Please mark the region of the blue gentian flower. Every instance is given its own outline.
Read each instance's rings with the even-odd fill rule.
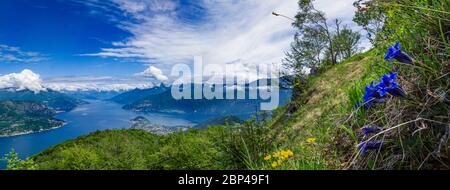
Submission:
[[[371,82],[369,86],[366,86],[366,92],[363,97],[363,99],[364,103],[368,103],[372,101],[371,100],[375,97],[379,97],[381,96],[378,92],[378,91],[377,87],[375,87],[373,82]]]
[[[406,96],[406,93],[399,84],[395,81],[397,78],[397,73],[395,72],[393,73],[382,76],[381,81],[375,85],[373,81],[370,84],[370,85],[365,88],[366,91],[363,97],[363,104],[365,109],[369,108],[369,107],[373,106],[374,103],[381,103],[386,102],[384,98],[388,93],[394,96],[397,96],[402,97]],[[361,102],[357,102],[355,105],[356,109],[357,108],[361,106]]]
[[[366,125],[362,128],[361,129],[363,132],[365,136],[369,136],[368,135],[373,133],[377,133],[381,131],[381,128],[377,126],[372,126]]]
[[[391,46],[389,47],[384,59],[386,60],[395,59],[400,62],[408,64],[412,64],[413,62],[413,60],[409,55],[402,51],[401,50],[400,42],[398,42],[393,46]]]
[[[387,75],[384,75],[381,79],[380,86],[385,89],[385,91],[394,96],[406,97],[406,93],[396,81],[395,83],[395,81],[397,77],[397,73],[395,72]]]
[[[383,98],[387,93],[387,92],[380,84],[374,85],[373,80],[370,85],[366,87],[366,92],[363,97],[363,100],[364,106],[367,110],[367,108],[372,106],[374,102],[375,103],[380,103],[384,102]]]
[[[398,42],[393,46],[391,46],[389,47],[384,59],[387,60],[389,60],[395,58],[401,50],[400,43]]]
[[[372,141],[368,141],[360,143],[358,146],[361,151],[361,154],[365,154],[367,151],[368,150],[375,150],[381,148],[381,147],[383,143],[383,141],[379,140],[374,140]]]

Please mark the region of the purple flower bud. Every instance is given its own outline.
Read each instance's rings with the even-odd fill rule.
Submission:
[[[397,84],[395,84],[395,85],[388,89],[387,90],[391,95],[400,97],[404,97],[406,96],[406,92]]]
[[[394,58],[398,61],[402,63],[411,64],[413,63],[413,60],[407,53],[400,51]]]
[[[365,135],[366,136],[372,133],[377,133],[381,131],[381,128],[377,126],[372,126],[366,125],[362,128],[361,129]]]
[[[381,147],[383,143],[383,141],[379,140],[375,140],[373,141],[369,141],[360,143],[358,146],[361,151],[361,154],[365,154],[367,151],[368,150],[375,150],[381,148]]]

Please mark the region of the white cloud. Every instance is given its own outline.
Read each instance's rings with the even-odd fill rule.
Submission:
[[[86,56],[94,56],[128,58],[138,58],[148,63],[158,64],[161,69],[170,69],[171,65],[182,63],[192,63],[193,56],[203,56],[205,64],[223,64],[242,61],[245,65],[258,64],[271,64],[280,65],[281,60],[285,57],[285,52],[289,50],[295,30],[292,26],[290,20],[280,17],[274,17],[271,13],[275,11],[294,18],[298,9],[297,0],[266,0],[262,2],[258,0],[224,1],[202,0],[196,2],[196,7],[178,7],[192,14],[196,13],[200,15],[183,15],[183,11],[178,10],[174,1],[161,1],[151,0],[147,1],[133,0],[114,0],[116,6],[140,22],[119,22],[118,27],[130,32],[133,36],[120,42],[111,43],[115,48],[105,48],[96,53],[86,54]],[[314,3],[319,10],[324,11],[330,19],[340,18],[353,29],[358,27],[351,21],[355,11],[352,5],[354,0],[319,0]],[[202,17],[200,19],[191,19],[192,16]],[[149,71],[149,67],[144,73]]]
[[[205,12],[202,17],[202,21],[192,20],[183,17],[180,12],[175,11],[175,4],[163,6],[161,2],[167,3],[172,1],[147,1],[147,7],[164,7],[165,12],[157,14],[150,14],[146,11],[137,12],[125,7],[120,8],[128,13],[133,12],[135,18],[141,19],[140,23],[120,23],[119,27],[131,32],[134,36],[123,41],[113,43],[114,48],[105,48],[100,52],[86,55],[89,56],[116,57],[120,58],[133,57],[143,59],[147,62],[162,65],[161,69],[170,69],[170,65],[181,63],[191,63],[194,56],[203,56],[205,64],[222,64],[239,61],[253,64],[268,63],[279,63],[284,56],[284,52],[288,50],[293,37],[294,30],[291,26],[291,21],[272,16],[271,12],[275,10],[293,16],[297,9],[296,0],[283,1],[271,0],[263,2],[254,0],[238,1],[216,1],[204,0],[197,3]]]
[[[136,88],[141,89],[145,89],[150,88],[154,86],[152,83],[143,83],[129,84],[125,83],[115,84],[105,84],[83,83],[71,82],[69,83],[50,83],[46,85],[49,88],[56,91],[126,91],[136,89]]]
[[[26,69],[19,73],[13,73],[1,76],[0,77],[0,89],[9,88],[11,88],[19,90],[27,90],[33,91],[37,93],[41,91],[46,91],[46,88],[43,86],[42,81],[39,75],[35,73],[34,73],[30,70]]]
[[[118,7],[118,8],[128,13],[133,14],[138,14],[136,13],[143,14],[157,12],[164,12],[171,11],[175,10],[176,6],[176,3],[172,1],[164,0],[163,1],[159,0],[148,0],[144,1],[140,0],[112,0],[112,2],[119,6]]]
[[[46,79],[47,80],[41,79],[40,75],[30,70],[26,69],[19,73],[13,73],[0,76],[0,89],[12,89],[20,91],[23,90],[29,90],[38,93],[42,91],[46,91],[49,89],[57,91],[125,91],[135,89],[145,89],[153,87],[154,83],[146,79],[130,77],[126,77],[94,76],[86,76],[76,77],[72,76],[66,77],[61,77]]]
[[[48,59],[43,54],[36,52],[23,51],[18,47],[10,46],[2,44],[0,44],[0,63],[4,62],[5,63],[18,62],[16,63],[25,62],[37,62],[42,61]]]
[[[317,0],[313,2],[316,9],[320,10],[325,13],[327,18],[330,19],[334,19],[338,18],[351,22],[353,18],[356,9],[354,8],[353,4],[356,0]]]
[[[60,91],[125,91],[135,89],[144,89],[153,87],[154,83],[147,79],[135,77],[103,76],[67,76],[65,77],[61,77],[51,78],[44,80],[45,86],[53,90]]]
[[[157,79],[159,81],[167,81],[168,79],[168,77],[164,75],[162,71],[159,69],[153,66],[149,66],[147,69],[140,73],[137,73],[136,76],[139,76],[153,78]]]
[[[359,26],[354,22],[353,23],[353,18],[355,14],[356,8],[352,5],[356,0],[317,0],[313,3],[317,9],[323,11],[326,15],[329,20],[332,21],[337,18],[342,20],[342,24],[347,26],[353,30],[359,32],[364,35],[367,33]],[[362,38],[360,46],[365,51],[369,50],[373,46],[367,38]]]

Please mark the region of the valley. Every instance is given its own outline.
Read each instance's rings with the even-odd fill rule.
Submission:
[[[61,92],[51,91],[35,93],[31,91],[0,91],[0,113],[0,131],[3,137],[0,137],[0,154],[4,155],[13,149],[22,159],[38,153],[54,145],[97,131],[116,129],[135,129],[158,135],[167,135],[179,131],[186,131],[192,128],[200,128],[204,129],[210,126],[239,123],[255,115],[260,100],[207,100],[175,101],[170,94],[170,87],[160,86],[155,88],[145,89],[136,89],[122,93],[112,92]],[[146,101],[159,102],[160,106],[146,106],[141,103]],[[289,89],[285,89],[285,94],[280,102],[287,102],[290,95]],[[0,160],[0,168],[5,168],[5,163]],[[139,109],[128,107],[131,105],[139,105]]]
[[[0,155],[4,155],[13,149],[19,154],[21,158],[29,157],[57,144],[97,131],[102,131],[110,129],[131,129],[130,120],[139,116],[143,116],[157,125],[172,126],[191,126],[196,124],[184,118],[175,115],[155,113],[139,114],[127,110],[123,110],[120,104],[101,100],[85,100],[90,103],[81,105],[69,112],[64,112],[54,115],[55,120],[62,122],[64,120],[66,124],[62,127],[31,134],[7,137],[0,137]],[[5,162],[0,160],[0,168],[5,168]]]

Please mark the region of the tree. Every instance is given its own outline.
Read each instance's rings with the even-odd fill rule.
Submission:
[[[338,52],[336,56],[339,60],[343,60],[349,58],[355,54],[359,52],[360,48],[358,46],[359,43],[361,38],[361,34],[350,29],[345,26],[344,26],[342,30],[339,29],[337,33],[334,37],[334,42]]]
[[[295,17],[297,19],[293,24],[297,29],[294,41],[291,45],[291,51],[286,53],[286,57],[283,63],[290,72],[302,78],[309,73],[305,73],[306,68],[316,71],[322,65],[328,63],[335,64],[339,61],[350,57],[359,51],[358,46],[360,38],[360,34],[349,29],[345,26],[341,29],[342,20],[336,19],[334,21],[334,27],[327,19],[324,13],[316,9],[313,4],[313,0],[299,0],[299,11]]]
[[[0,159],[7,162],[7,170],[34,170],[38,169],[38,165],[30,158],[27,158],[23,160],[19,158],[19,155],[13,150],[12,150],[7,154],[6,154],[4,158]]]
[[[295,39],[291,46],[291,52],[287,52],[286,55],[287,56],[284,61],[284,64],[288,70],[293,71],[293,74],[303,76],[309,73],[305,73],[305,68],[317,69],[323,62],[322,55],[327,43],[325,38],[321,33],[314,29],[306,29],[303,35],[296,34],[294,39]]]
[[[380,37],[377,33],[381,31],[387,19],[386,15],[384,14],[385,8],[382,6],[380,6],[385,0],[370,1],[358,0],[353,4],[357,9],[353,21],[362,27],[366,32],[368,38],[373,45],[375,45],[379,39],[376,39]]]
[[[313,0],[299,0],[299,11],[295,17],[297,21],[293,24],[298,28],[298,34],[301,35],[309,33],[317,34],[321,37],[325,38],[327,41],[327,48],[331,53],[331,63],[333,64],[338,63],[335,56],[335,48],[333,42],[333,34],[329,26],[326,18],[324,13],[316,9],[313,4]]]

